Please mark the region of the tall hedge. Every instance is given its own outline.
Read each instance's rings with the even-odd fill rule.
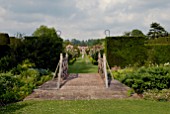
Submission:
[[[53,71],[54,71],[58,63],[60,55],[63,51],[63,45],[62,47],[63,40],[61,38],[57,37],[52,38],[44,37],[26,37],[24,41],[23,42],[24,46],[23,44],[22,46],[24,50],[20,50],[21,52],[24,51],[24,54],[23,52],[22,56],[27,58],[28,59],[32,62],[35,63],[36,67],[40,68],[49,69]]]
[[[150,45],[150,40],[147,41],[146,39],[142,37],[107,37],[106,40],[106,50],[107,60],[109,64],[111,67],[116,65],[118,66],[125,67],[130,65],[133,66],[135,65],[138,66],[146,65],[148,63],[159,64],[163,64],[169,62],[170,62],[170,52],[169,54],[170,49],[170,45],[162,43],[158,44],[158,42],[154,44],[153,41]],[[164,40],[163,38],[162,40]],[[146,43],[147,42],[147,45]]]
[[[10,50],[10,48],[8,44],[10,44],[10,42],[9,35],[5,33],[0,33],[0,59],[8,54]]]
[[[117,65],[123,67],[125,67],[129,65],[142,65],[144,64],[146,59],[147,59],[147,55],[146,48],[144,45],[145,39],[144,37],[107,37],[106,40],[106,52],[107,60],[109,64],[111,67]]]
[[[10,42],[9,35],[6,33],[0,33],[0,45],[6,45],[10,44]]]

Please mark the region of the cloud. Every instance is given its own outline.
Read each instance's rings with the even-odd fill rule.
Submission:
[[[41,25],[46,25],[50,27],[54,27],[58,30],[62,30],[62,37],[66,39],[69,38],[77,38],[81,39],[96,38],[100,38],[105,37],[104,33],[105,29],[110,29],[112,35],[122,35],[126,31],[130,31],[133,29],[139,29],[146,33],[149,31],[149,27],[152,22],[157,22],[161,24],[168,31],[170,31],[169,20],[170,16],[168,15],[170,11],[170,4],[169,0],[149,0],[151,1],[145,0],[140,1],[138,0],[130,0],[132,1],[124,0],[50,0],[52,1],[46,0],[31,0],[27,1],[19,0],[0,0],[0,32],[7,32],[11,35],[16,34],[16,32],[26,33],[24,34],[30,35]]]

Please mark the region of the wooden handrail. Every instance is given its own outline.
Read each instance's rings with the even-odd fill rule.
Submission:
[[[67,53],[65,58],[64,59],[62,52],[60,55],[60,59],[55,71],[53,78],[53,81],[57,75],[58,77],[57,76],[57,80],[58,78],[57,89],[59,89],[61,84],[62,80],[65,80],[68,76],[68,55]],[[57,71],[58,72],[58,76],[57,73]],[[59,73],[58,71],[59,70]]]
[[[107,63],[105,54],[103,54],[103,58],[101,58],[101,54],[99,52],[98,59],[98,73],[100,74],[102,79],[104,80],[106,88],[108,88],[108,80],[107,71],[107,67],[106,63]]]

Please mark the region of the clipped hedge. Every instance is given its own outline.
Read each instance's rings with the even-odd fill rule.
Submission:
[[[150,43],[152,44],[149,44],[150,40],[147,40],[143,37],[107,37],[106,40],[106,44],[105,48],[107,59],[108,62],[111,67],[116,65],[119,66],[123,67],[123,68],[127,66],[140,66],[152,64],[162,64],[170,62],[170,55],[169,51],[170,49],[170,45],[161,43],[159,45],[155,43],[156,44]],[[159,39],[166,40],[162,38],[161,38]]]
[[[10,39],[8,34],[6,33],[0,33],[0,45],[6,45],[10,44]]]
[[[117,65],[122,67],[126,67],[128,65],[136,65],[140,66],[144,64],[146,59],[147,59],[147,50],[145,46],[144,47],[145,38],[143,37],[107,37],[106,40],[106,45],[105,45],[107,60],[109,64],[111,67]]]
[[[146,46],[148,50],[147,54],[148,52],[148,57],[147,61],[151,63],[158,64],[162,64],[170,62],[170,52],[169,54],[170,49],[170,45],[148,45]]]
[[[146,44],[153,45],[170,45],[170,37],[159,37],[161,38],[151,39],[146,42]]]

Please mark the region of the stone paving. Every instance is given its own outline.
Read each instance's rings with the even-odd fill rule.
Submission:
[[[45,83],[37,89],[34,90],[32,94],[25,98],[25,100],[31,100],[29,99],[40,100],[46,99],[51,100],[81,100],[86,99],[84,100],[97,99],[111,99],[120,98],[118,99],[125,98],[130,98],[127,93],[130,88],[124,85],[118,81],[113,79],[109,88],[105,88],[105,86],[104,82],[101,78],[99,74],[70,74],[70,75],[63,83],[63,84],[59,90],[55,87],[57,87],[57,81],[55,80],[52,81],[52,80]]]

